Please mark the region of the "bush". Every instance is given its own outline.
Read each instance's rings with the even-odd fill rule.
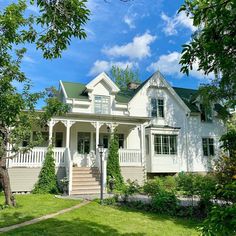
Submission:
[[[217,235],[221,236],[222,235],[227,236],[231,236],[236,235],[236,218],[235,220],[236,212],[236,204],[231,204],[233,205],[221,206],[214,206],[211,210],[207,218],[207,219],[204,220],[203,225],[200,229],[201,229],[202,233],[203,236],[213,236]]]
[[[163,213],[171,215],[175,215],[178,208],[178,205],[179,201],[175,195],[174,193],[169,192],[162,190],[153,196],[152,197],[151,206],[153,211],[161,213]]]
[[[157,193],[161,190],[164,190],[170,192],[174,192],[176,189],[176,181],[175,177],[171,176],[167,176],[165,177],[155,177],[154,179],[150,180],[149,180],[144,184],[143,189],[145,193],[151,196],[155,195]]]
[[[144,193],[148,194],[149,196],[153,196],[157,194],[159,191],[160,193],[161,188],[159,180],[155,178],[156,179],[149,180],[144,184],[143,189]]]
[[[131,181],[130,179],[126,181],[128,182],[127,183],[123,185],[122,190],[123,195],[124,193],[124,202],[127,202],[129,196],[131,196],[136,193],[139,193],[141,188],[138,183],[137,181]]]
[[[119,162],[119,153],[118,155],[119,145],[118,140],[116,135],[114,135],[111,140],[107,162],[107,174],[108,180],[107,178],[107,183],[109,182],[109,178],[113,178],[114,179],[115,189],[119,189],[118,190],[122,189],[123,183],[124,185],[123,176],[122,178]]]
[[[35,186],[33,192],[34,193],[44,194],[49,193],[53,194],[58,193],[58,187],[57,180],[55,172],[55,163],[54,158],[53,151],[51,146],[49,146],[47,151],[43,165],[43,166],[40,172],[38,181]]]

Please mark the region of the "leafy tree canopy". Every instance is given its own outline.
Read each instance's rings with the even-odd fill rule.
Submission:
[[[83,40],[86,36],[83,26],[87,21],[90,13],[86,6],[86,0],[31,0],[29,4],[34,4],[38,7],[39,13],[34,15],[32,14],[26,14],[27,4],[25,0],[20,0],[16,3],[11,3],[4,9],[0,9],[0,177],[5,194],[6,204],[10,205],[14,205],[14,199],[11,193],[10,183],[6,165],[8,158],[14,158],[17,153],[26,151],[33,147],[38,142],[29,139],[32,130],[39,130],[46,125],[48,120],[53,116],[62,114],[68,110],[68,106],[61,104],[56,89],[49,89],[43,92],[35,93],[31,93],[31,82],[25,75],[21,68],[21,62],[26,51],[25,44],[32,44],[41,51],[44,58],[51,59],[61,57],[62,51],[66,49],[70,43],[72,36]],[[37,102],[40,98],[44,98],[47,105],[43,108],[44,112],[37,112],[35,109]],[[21,142],[27,139],[27,144],[25,148],[21,148]],[[19,90],[16,84],[20,84],[23,89]],[[9,156],[9,149],[12,151]],[[8,144],[12,145],[11,149]]]
[[[227,108],[234,107],[236,104],[236,35],[235,27],[236,23],[236,1],[232,0],[185,0],[179,11],[185,11],[193,20],[193,24],[199,29],[193,34],[189,43],[183,45],[182,56],[180,62],[182,65],[181,71],[188,75],[193,66],[193,63],[197,62],[199,66],[199,70],[202,70],[207,76],[212,72],[215,76],[209,84],[203,86],[200,90],[202,96],[211,101],[217,101],[221,99]]]
[[[110,73],[110,75],[112,79],[121,90],[127,90],[127,85],[132,82],[139,83],[142,81],[139,79],[139,75],[137,70],[133,70],[128,67],[126,67],[126,69],[119,68],[118,66],[112,66]]]

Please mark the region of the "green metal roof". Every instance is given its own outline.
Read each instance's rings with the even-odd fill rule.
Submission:
[[[84,84],[72,82],[62,82],[63,85],[65,89],[66,93],[68,97],[69,98],[84,99],[88,99],[88,95],[85,91],[86,88]]]
[[[173,88],[175,91],[188,107],[192,112],[199,112],[199,110],[197,106],[193,103],[197,96],[197,92],[198,90],[184,88],[174,87]]]
[[[62,83],[65,89],[68,98],[83,99],[88,99],[88,95],[86,91],[85,93],[86,87],[84,84],[72,82],[65,82],[63,81]],[[197,106],[192,103],[194,99],[195,97],[196,99],[197,90],[184,88],[173,87],[174,90],[189,108],[192,112],[199,112]],[[136,90],[122,90],[116,94],[116,101],[120,103],[128,103],[134,96],[134,95],[138,93],[142,87],[146,84],[149,79],[149,78],[143,82]]]

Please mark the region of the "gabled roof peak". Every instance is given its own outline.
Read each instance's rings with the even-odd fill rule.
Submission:
[[[103,80],[111,89],[113,93],[117,93],[121,90],[118,87],[112,80],[105,72],[103,72],[101,73],[87,84],[86,87],[86,88],[88,91],[92,91],[96,85],[97,84],[101,81]]]

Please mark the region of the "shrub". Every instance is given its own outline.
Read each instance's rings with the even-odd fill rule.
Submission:
[[[170,192],[174,192],[176,189],[176,180],[174,176],[168,176],[164,177],[155,177],[154,179],[150,180],[149,180],[145,183],[143,188],[145,193],[151,196],[156,194],[157,193],[161,190],[169,191]]]
[[[124,195],[124,202],[127,202],[129,196],[130,196],[136,193],[139,193],[141,188],[138,183],[137,181],[131,181],[130,179],[126,181],[128,182],[124,184],[122,188],[122,192]]]
[[[179,202],[177,198],[174,193],[169,192],[164,190],[162,190],[153,196],[152,197],[151,206],[153,211],[166,214],[175,215],[178,208],[178,204]]]
[[[200,229],[201,229],[202,233],[203,236],[214,236],[221,235],[228,236],[235,235],[236,233],[236,222],[235,218],[236,214],[236,204],[231,204],[233,205],[221,206],[214,206],[211,210],[207,218],[207,219],[204,220],[203,225]]]
[[[49,146],[47,151],[43,165],[43,166],[40,172],[38,181],[35,186],[33,192],[34,193],[38,193],[42,194],[49,193],[54,193],[52,194],[58,193],[58,189],[57,180],[55,172],[55,163],[54,158],[53,151],[51,146]]]
[[[107,178],[108,176],[107,182],[109,182],[109,178],[113,178],[115,181],[115,188],[119,190],[120,188],[121,190],[124,183],[123,178],[123,176],[122,178],[119,162],[119,153],[118,155],[119,145],[118,140],[116,135],[114,135],[111,140],[108,157],[107,164]]]
[[[149,180],[144,184],[143,189],[144,193],[148,194],[149,196],[153,196],[160,192],[161,188],[161,187],[159,179],[155,178],[156,179]]]

